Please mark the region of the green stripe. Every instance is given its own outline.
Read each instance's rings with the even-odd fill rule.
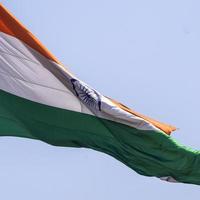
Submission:
[[[109,154],[122,162],[140,174],[148,176],[155,176],[157,177],[170,176],[174,177],[177,181],[198,184],[200,184],[200,170],[199,153],[186,148],[178,144],[168,136],[162,132],[146,131],[139,130],[122,124],[107,120],[98,118],[93,116],[76,112],[65,110],[36,103],[10,94],[0,90],[0,136],[12,136],[23,137],[41,140],[47,143],[58,146],[77,147],[84,147],[89,148]]]

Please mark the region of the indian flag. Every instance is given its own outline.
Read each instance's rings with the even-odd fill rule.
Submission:
[[[89,148],[109,154],[134,170],[138,173],[147,176],[154,176],[168,181],[200,184],[200,160],[199,152],[193,151],[178,144],[170,137],[170,133],[175,130],[175,127],[161,123],[138,113],[118,102],[101,94],[93,88],[80,80],[66,69],[11,13],[0,3],[0,136],[9,136],[22,137],[40,140],[56,146],[77,147],[82,147]]]

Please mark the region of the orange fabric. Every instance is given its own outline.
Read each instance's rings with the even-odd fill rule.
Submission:
[[[162,123],[150,118],[143,115],[134,111],[120,103],[112,99],[110,99],[113,103],[125,111],[129,112],[130,113],[141,118],[142,118],[152,124],[156,127],[164,132],[169,135],[171,134],[171,132],[176,130],[176,127],[173,127],[173,126]]]
[[[60,64],[58,60],[43,46],[39,40],[22,25],[6,8],[0,3],[0,31],[15,37],[19,39],[40,53],[47,58]]]

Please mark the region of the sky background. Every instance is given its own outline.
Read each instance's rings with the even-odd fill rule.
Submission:
[[[200,132],[198,128],[200,121],[199,115],[200,111],[200,22],[200,0],[194,0],[77,0],[3,0],[4,5],[64,64],[78,77],[105,95],[109,96],[142,113],[164,122],[172,124],[180,129],[171,135],[182,144],[200,150]],[[200,187],[196,185],[167,183],[158,179],[140,176],[120,162],[105,154],[86,149],[65,148],[51,146],[42,142],[20,138],[0,137],[0,199],[7,200],[56,200],[123,200],[144,199],[161,200],[177,199],[186,200],[198,200],[200,195]]]

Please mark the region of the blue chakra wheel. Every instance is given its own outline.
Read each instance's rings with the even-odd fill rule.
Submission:
[[[83,103],[87,105],[91,108],[101,111],[101,100],[100,96],[96,91],[92,89],[88,86],[86,84],[82,83],[79,81],[75,79],[71,79],[71,82],[74,90],[77,96]]]

